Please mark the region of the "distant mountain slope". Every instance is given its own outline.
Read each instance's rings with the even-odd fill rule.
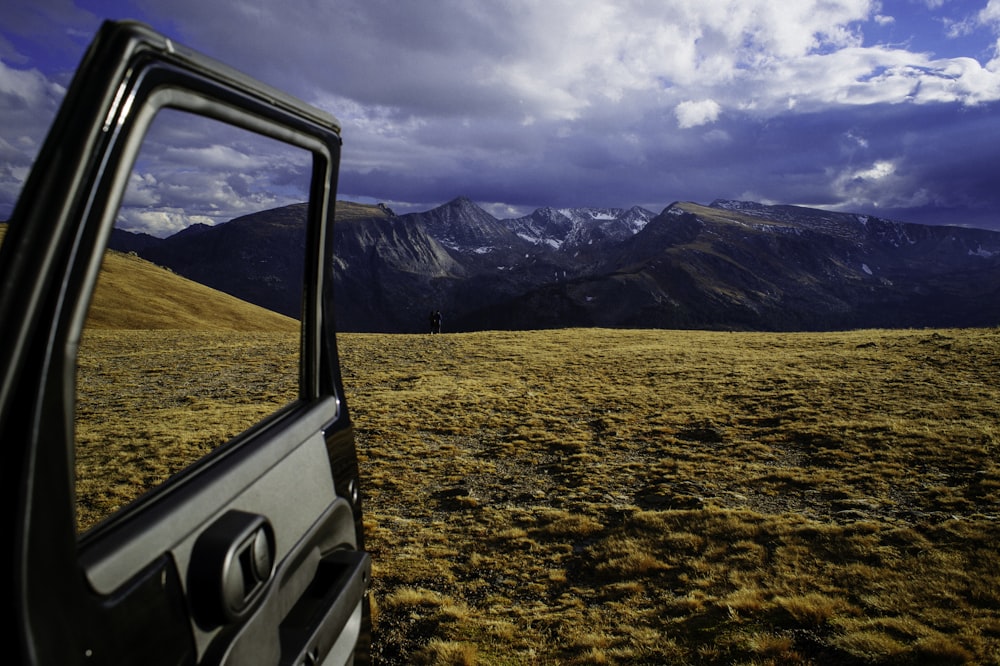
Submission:
[[[505,320],[539,327],[585,325],[642,327],[774,330],[833,330],[868,327],[991,326],[1000,323],[1000,233],[951,227],[928,227],[808,209],[782,207],[769,217],[767,207],[754,204],[753,214],[728,206],[705,206],[684,202],[671,205],[631,238],[605,250],[605,258],[591,273],[563,283],[547,283],[490,312],[474,313],[494,324]]]
[[[218,226],[194,225],[137,253],[159,265],[167,267],[179,274],[223,292],[291,317],[298,317],[301,309],[307,205],[302,203],[240,217]]]
[[[94,298],[88,315],[87,326],[102,329],[175,329],[198,330],[272,331],[297,331],[297,321],[228,295],[172,273],[136,256],[111,251],[106,253]]]
[[[462,196],[430,211],[397,216],[385,207],[337,202],[334,269],[338,328],[345,331],[410,332],[426,330],[429,310],[443,311],[446,331],[584,326],[773,330],[834,330],[865,327],[1000,326],[1000,232],[954,227],[915,225],[873,217],[798,207],[720,200],[708,205],[677,201],[656,215],[642,209],[540,209],[522,218],[500,221]],[[304,228],[305,204],[261,212],[214,227],[194,227],[137,252],[179,273],[278,312],[297,312],[297,292],[288,288],[300,282],[301,266],[295,264]]]
[[[105,253],[93,300],[89,309],[86,326],[98,329],[167,329],[295,332],[299,327],[298,321],[210,288],[158,266],[133,254],[110,250]],[[8,224],[0,222],[0,244],[4,239]]]
[[[468,273],[467,268],[419,224],[402,222],[400,218],[376,217],[339,220],[334,229],[335,256],[334,265],[335,295],[338,329],[357,331],[416,331],[421,329],[431,309],[447,308],[451,303],[449,295],[465,284]]]
[[[449,249],[462,253],[480,254],[520,247],[527,243],[505,225],[467,198],[459,197],[446,204],[425,212],[413,213],[401,216],[402,223],[417,223],[423,225],[428,233]]]

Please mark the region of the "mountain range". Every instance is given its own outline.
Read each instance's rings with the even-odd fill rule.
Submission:
[[[718,200],[706,205],[678,201],[657,214],[642,208],[541,208],[520,219],[497,219],[469,199],[461,197],[429,211],[397,215],[385,206],[338,201],[334,238],[336,254],[334,265],[337,327],[344,331],[427,332],[429,311],[442,311],[445,331],[579,327],[633,327],[780,331],[867,328],[994,326],[1000,324],[1000,232],[952,226],[928,226],[804,207]],[[305,203],[250,214],[213,227],[197,225],[164,239],[115,230],[110,247],[135,253],[181,275],[282,314],[298,315],[306,207]]]

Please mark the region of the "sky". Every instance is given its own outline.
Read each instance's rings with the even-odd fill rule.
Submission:
[[[517,217],[540,207],[643,207],[657,213],[674,201],[709,203],[718,198],[812,206],[929,224],[955,224],[1000,229],[1000,0],[284,0],[5,0],[0,7],[0,220],[8,216],[80,57],[103,19],[134,18],[189,46],[335,115],[342,123],[344,140],[338,199],[386,203],[397,212],[424,211],[460,196],[469,197],[498,218]],[[142,186],[157,180],[143,165],[187,154],[183,140],[165,131],[136,170],[132,229],[165,236],[191,220],[217,222],[242,211],[250,182],[258,204],[282,204],[297,196],[293,188],[275,192],[253,166],[261,161],[248,142],[218,137],[208,151],[218,177],[188,180],[171,195],[146,193]],[[293,156],[276,160],[283,175],[306,168]]]

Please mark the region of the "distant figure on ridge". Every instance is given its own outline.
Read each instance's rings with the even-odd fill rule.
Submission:
[[[431,334],[441,333],[441,327],[442,319],[441,312],[438,310],[431,312],[430,320],[431,326]]]

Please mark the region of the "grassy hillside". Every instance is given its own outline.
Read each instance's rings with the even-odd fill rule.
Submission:
[[[108,250],[105,256],[96,292],[88,315],[87,328],[92,329],[160,329],[257,331],[289,332],[298,330],[298,323],[294,320],[184,278],[133,255]],[[5,236],[7,224],[0,222],[0,244]]]
[[[337,222],[344,221],[376,217],[388,217],[387,211],[377,205],[365,204],[342,200],[337,200],[335,208],[335,218]]]

